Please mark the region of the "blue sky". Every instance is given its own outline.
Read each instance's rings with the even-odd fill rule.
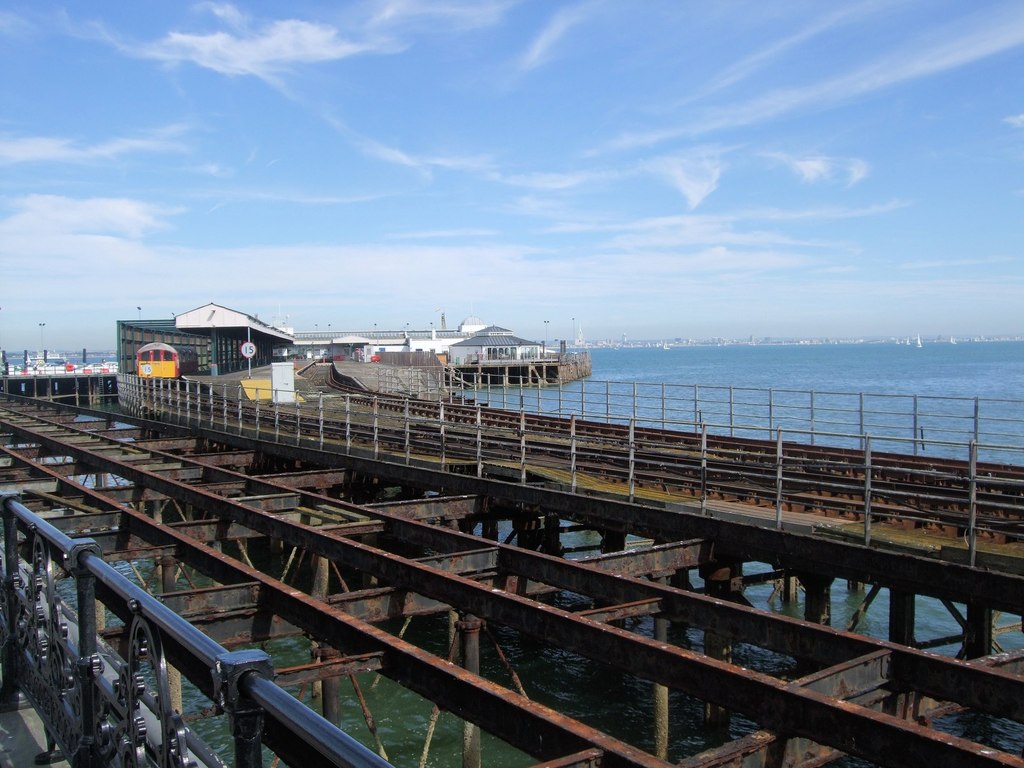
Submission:
[[[442,311],[450,328],[471,313],[533,339],[569,337],[574,321],[589,339],[779,336],[995,335],[1024,333],[1024,3],[923,0],[745,2],[482,0],[374,0],[365,2],[135,3],[7,0],[0,13],[0,345],[8,349],[112,347],[116,319],[170,316],[212,301],[302,329],[439,326]]]

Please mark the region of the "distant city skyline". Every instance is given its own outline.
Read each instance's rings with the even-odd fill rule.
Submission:
[[[472,314],[531,338],[572,338],[573,318],[590,338],[832,338],[1016,336],[1024,328],[1024,5],[1016,0],[811,3],[580,0],[570,4],[515,0],[367,0],[333,5],[320,3],[62,4],[47,0],[8,0],[0,15],[0,272],[5,290],[0,309],[0,348],[111,348],[117,319],[170,317],[211,301],[265,318],[287,316],[292,327],[430,327],[444,311],[450,325]]]

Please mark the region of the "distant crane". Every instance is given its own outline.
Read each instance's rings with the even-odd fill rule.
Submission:
[[[446,330],[446,320],[445,313],[442,308],[437,308],[434,312],[440,312],[440,330]]]

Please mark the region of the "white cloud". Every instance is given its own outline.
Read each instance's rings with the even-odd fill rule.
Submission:
[[[32,31],[32,26],[27,20],[13,13],[0,11],[0,36],[22,36]]]
[[[464,229],[436,230],[390,234],[389,239],[398,240],[470,238],[489,238],[498,237],[500,233],[496,230],[468,228]]]
[[[778,152],[766,153],[766,157],[782,163],[808,184],[836,179],[844,181],[847,186],[852,186],[864,179],[868,175],[868,164],[862,160],[854,158],[839,158],[822,155],[809,155],[799,156]]]
[[[30,195],[10,203],[15,212],[9,217],[0,221],[0,236],[10,236],[16,234],[34,233],[42,237],[53,234],[110,235],[119,237],[136,238],[168,226],[166,219],[182,210],[158,206],[136,200],[120,198],[102,198],[76,199],[52,195]]]
[[[636,149],[687,136],[694,136],[766,122],[800,110],[821,109],[901,84],[962,67],[1024,45],[1024,4],[1010,3],[1003,6],[985,9],[972,16],[963,17],[940,28],[925,31],[906,39],[905,45],[844,74],[809,85],[775,88],[749,101],[709,108],[684,124],[647,131],[624,133],[596,151]],[[686,115],[696,114],[691,107],[687,107]]]
[[[538,190],[553,191],[572,189],[595,182],[607,181],[623,175],[617,172],[607,171],[579,171],[570,173],[541,172],[505,175],[495,174],[491,177],[505,184]]]
[[[450,29],[477,29],[492,26],[500,22],[509,10],[517,5],[518,0],[429,0],[379,0],[374,4],[375,10],[366,25],[371,28],[395,28],[421,24],[429,26],[432,32],[439,28]]]
[[[1024,113],[1021,114],[1005,117],[1003,121],[1015,128],[1024,128]]]
[[[651,172],[667,179],[686,199],[689,210],[693,210],[717,188],[721,172],[721,165],[717,157],[707,154],[698,153],[688,156],[666,156],[649,161],[646,165]]]
[[[858,23],[877,12],[891,8],[891,2],[883,1],[846,5],[831,11],[822,17],[813,20],[792,34],[773,42],[736,62],[712,80],[704,93],[720,90],[745,80],[771,62],[778,59],[803,44],[838,27]]]
[[[573,28],[585,20],[584,5],[571,8],[561,8],[553,16],[548,23],[534,39],[528,49],[520,60],[519,67],[521,71],[529,71],[541,66],[547,62],[555,45]]]
[[[294,65],[317,63],[342,59],[376,49],[374,44],[343,39],[336,28],[330,25],[293,19],[273,21],[252,29],[245,17],[231,6],[216,6],[218,18],[229,23],[233,33],[220,31],[202,34],[198,33],[170,32],[161,40],[134,49],[135,55],[169,63],[187,62],[227,75],[251,75],[273,82]]]
[[[185,152],[185,145],[177,138],[186,130],[181,126],[169,126],[142,137],[121,137],[95,144],[83,144],[69,138],[59,137],[0,137],[0,165],[10,165],[33,162],[86,162],[109,159],[130,153],[151,152]]]

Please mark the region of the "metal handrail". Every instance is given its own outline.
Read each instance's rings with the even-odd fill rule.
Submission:
[[[224,762],[185,726],[181,714],[170,707],[167,648],[173,648],[186,668],[209,670],[203,678],[193,681],[200,690],[211,690],[214,704],[228,714],[235,748],[233,764],[242,768],[262,766],[262,721],[269,715],[293,737],[317,751],[330,765],[384,768],[387,762],[276,685],[269,655],[260,650],[228,651],[103,560],[96,542],[90,538],[71,538],[20,503],[16,494],[1,495],[4,539],[3,584],[0,623],[3,642],[3,686],[0,698],[7,702],[24,693],[42,717],[46,730],[74,766],[117,766],[147,763],[166,767],[223,766]],[[129,655],[125,660],[99,644],[96,601],[97,585],[111,595],[104,604],[127,621]],[[74,577],[76,605],[71,607],[55,587],[57,569]],[[19,554],[19,535],[24,535],[33,555],[28,563]],[[76,701],[78,706],[65,707],[65,701]]]

